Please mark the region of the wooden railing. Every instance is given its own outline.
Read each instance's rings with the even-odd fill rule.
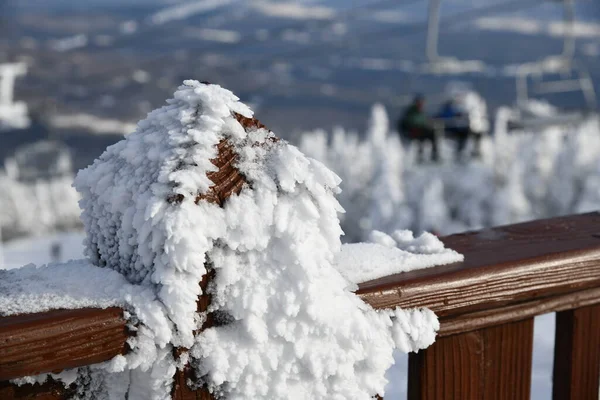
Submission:
[[[450,236],[442,239],[447,246],[465,254],[465,262],[382,278],[360,286],[359,295],[374,307],[430,307],[440,318],[441,327],[435,344],[424,351],[409,356],[408,399],[529,399],[530,391],[534,316],[550,312],[557,312],[553,383],[553,399],[598,399],[600,368],[600,214],[593,213],[496,228],[484,231]]]
[[[534,316],[557,311],[553,383],[553,399],[598,399],[600,372],[600,213],[592,213],[495,228],[442,238],[446,245],[464,254],[464,262],[396,275],[361,284],[357,294],[374,308],[405,307],[429,307],[440,317],[441,327],[436,342],[426,350],[409,356],[408,399],[513,400],[528,399],[530,395]],[[68,397],[69,389],[54,381],[41,385],[15,386],[5,381],[18,377],[56,371],[101,362],[128,351],[125,341],[128,335],[121,309],[60,310],[44,313],[0,318],[0,382],[0,399],[34,398],[57,399]],[[205,398],[185,387],[185,378],[178,376],[174,398],[183,399]]]

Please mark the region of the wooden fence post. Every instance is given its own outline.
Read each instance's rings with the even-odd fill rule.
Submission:
[[[524,320],[440,338],[430,347],[423,351],[409,354],[408,400],[529,400],[530,393],[533,335],[533,317]]]
[[[553,378],[553,400],[597,400],[599,396],[600,364],[600,304],[556,313],[556,327]]]
[[[222,207],[227,199],[234,194],[239,194],[246,181],[244,177],[235,166],[238,156],[233,146],[225,138],[217,146],[218,156],[210,161],[217,167],[217,171],[208,172],[207,176],[213,183],[208,193],[195,198],[196,203],[202,200],[218,204]],[[213,400],[214,398],[205,386],[195,390],[191,389],[187,383],[188,379],[194,379],[193,370],[187,365],[183,370],[178,370],[175,375],[172,396],[173,400]],[[198,312],[202,313],[207,311],[212,297],[207,292],[210,281],[214,278],[215,270],[207,262],[207,272],[200,283],[202,294],[198,299],[197,306]],[[234,112],[235,117],[246,131],[266,127],[255,118],[247,118]],[[213,316],[209,313],[203,325],[195,334],[215,325]],[[182,200],[181,194],[170,198],[169,202],[177,202]],[[177,349],[176,352],[186,349]]]
[[[199,388],[198,390],[194,390],[189,387],[187,383],[187,379],[194,379],[193,371],[189,365],[186,365],[183,370],[177,370],[174,377],[174,383],[172,397],[173,400],[213,400],[214,398],[210,393],[206,387]],[[202,313],[207,311],[211,300],[211,295],[207,294],[208,283],[214,278],[214,269],[208,269],[208,265],[207,267],[208,272],[204,275],[200,285],[203,294],[198,299],[198,311]],[[202,327],[196,334],[207,328],[214,326],[214,320],[212,315],[208,314],[206,319]]]

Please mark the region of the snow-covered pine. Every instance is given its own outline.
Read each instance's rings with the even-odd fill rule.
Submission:
[[[124,275],[130,283],[152,289],[172,327],[171,336],[154,332],[152,317],[142,316],[137,338],[131,341],[134,353],[111,363],[108,371],[133,371],[120,379],[101,371],[87,375],[88,387],[94,387],[96,397],[122,398],[122,386],[114,381],[128,382],[127,399],[167,399],[175,368],[189,361],[196,373],[215,395],[233,399],[368,399],[377,394],[383,395],[386,382],[384,374],[393,362],[392,351],[396,347],[409,352],[432,344],[438,325],[436,316],[428,310],[399,310],[375,311],[350,291],[357,284],[341,276],[333,262],[341,247],[338,213],[343,211],[335,197],[341,179],[319,162],[309,158],[252,119],[252,112],[229,91],[215,85],[186,80],[166,106],[149,114],[132,134],[109,148],[94,164],[79,173],[74,184],[81,195],[82,218],[87,233],[86,255],[98,266],[114,269]],[[210,267],[215,273],[208,290],[212,298],[209,310],[221,323],[194,335],[207,317],[197,311],[200,281]],[[180,360],[173,360],[173,347],[190,348]],[[214,160],[229,150],[229,162],[217,167]],[[448,251],[443,263],[461,260],[461,255]],[[214,185],[223,179],[223,173],[239,184]]]

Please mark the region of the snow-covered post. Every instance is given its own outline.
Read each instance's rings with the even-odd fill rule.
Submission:
[[[432,344],[439,324],[431,310],[375,310],[352,291],[358,283],[341,272],[334,262],[341,250],[338,194],[340,178],[320,163],[303,155],[297,148],[278,138],[253,117],[252,111],[221,86],[186,80],[166,106],[151,112],[134,133],[107,149],[92,165],[78,174],[74,184],[82,196],[82,219],[87,233],[86,254],[93,264],[118,271],[134,286],[143,288],[162,306],[150,313],[142,311],[134,317],[136,337],[130,341],[131,353],[113,360],[110,366],[126,388],[129,398],[168,399],[174,392],[189,391],[187,383],[224,398],[288,399],[292,393],[299,399],[349,398],[367,400],[385,391],[385,371],[393,364],[393,350],[413,351]],[[120,398],[105,373],[91,376],[99,397]],[[459,255],[452,252],[446,262],[458,261]]]

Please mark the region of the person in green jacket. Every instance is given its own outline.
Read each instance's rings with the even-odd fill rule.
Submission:
[[[423,150],[425,142],[430,142],[431,146],[431,160],[435,162],[439,161],[438,145],[433,124],[424,112],[424,97],[421,95],[417,95],[409,107],[405,111],[399,122],[398,130],[403,137],[410,141],[416,141],[418,145],[418,160],[420,163],[423,159]]]

